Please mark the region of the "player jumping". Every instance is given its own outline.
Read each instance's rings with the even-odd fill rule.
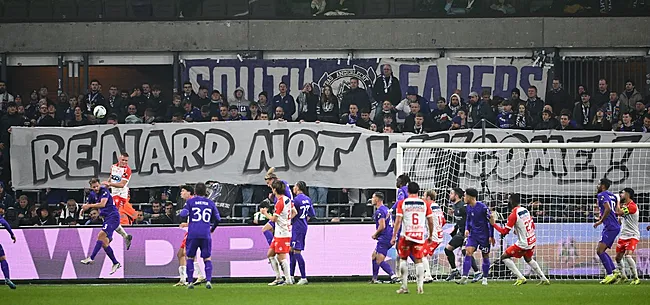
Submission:
[[[96,256],[101,248],[104,248],[104,250],[113,263],[110,274],[114,274],[122,265],[116,260],[113,250],[110,246],[113,233],[119,225],[120,221],[120,216],[118,211],[108,190],[100,184],[100,180],[97,178],[92,178],[89,182],[91,191],[88,197],[88,203],[81,206],[83,211],[94,208],[100,209],[100,216],[102,216],[104,221],[102,229],[98,234],[96,243],[91,255],[87,258],[81,261],[81,263],[87,265],[93,263]]]
[[[620,202],[617,203],[616,208],[616,214],[622,217],[621,225],[622,224],[620,235],[616,249],[616,261],[622,274],[623,278],[627,278],[625,268],[621,268],[623,258],[624,258],[632,272],[633,279],[630,284],[633,285],[639,285],[640,281],[638,274],[636,263],[634,259],[634,253],[640,237],[639,222],[639,214],[637,204],[633,201],[634,191],[630,188],[626,188],[620,192]]]
[[[392,246],[390,240],[393,234],[393,219],[387,207],[383,204],[384,200],[384,195],[380,192],[375,192],[372,197],[372,202],[376,209],[376,210],[373,216],[376,226],[376,230],[371,239],[377,240],[377,244],[375,249],[372,254],[372,279],[370,283],[373,284],[379,283],[378,278],[379,270],[380,268],[389,275],[393,283],[397,282],[399,279],[393,272],[389,264],[385,261],[388,251]]]
[[[427,283],[433,282],[433,277],[431,276],[430,269],[429,260],[433,255],[435,251],[442,242],[443,240],[443,228],[446,222],[444,212],[443,214],[442,209],[435,201],[437,194],[434,190],[429,190],[425,192],[424,198],[425,202],[429,203],[433,214],[433,236],[430,236],[429,241],[426,243],[424,253],[423,263],[425,275],[424,282]]]
[[[211,256],[212,240],[211,235],[215,230],[221,219],[217,208],[214,202],[206,198],[207,194],[207,188],[204,183],[197,183],[194,189],[192,186],[186,185],[181,188],[181,196],[186,202],[184,207],[180,212],[180,217],[187,217],[191,214],[188,220],[188,228],[187,249],[186,253],[187,259],[187,277],[188,289],[194,289],[193,277],[194,269],[194,260],[198,249],[201,249],[201,257],[204,259],[206,280],[206,289],[212,289],[211,283],[213,266],[212,265]]]
[[[504,229],[495,222],[494,213],[490,219],[490,222],[495,229],[504,236],[514,229],[515,235],[517,235],[517,241],[511,246],[509,246],[499,259],[510,269],[513,274],[517,276],[517,280],[513,286],[519,286],[527,283],[527,279],[520,272],[511,258],[519,258],[523,257],[526,262],[542,280],[539,285],[549,285],[550,282],[543,273],[537,262],[533,258],[534,250],[536,243],[535,225],[532,216],[526,208],[520,206],[519,194],[512,194],[509,198],[508,207],[511,211]]]
[[[177,257],[179,261],[179,274],[180,278],[179,282],[174,285],[174,287],[181,286],[187,286],[187,272],[186,263],[187,265],[186,249],[187,239],[188,233],[186,232],[180,247],[177,253]],[[194,285],[199,285],[202,283],[207,282],[199,266],[199,263],[195,261],[193,264],[194,266],[194,272],[198,275],[197,279],[194,283]],[[179,225],[180,228],[184,228],[188,227],[188,222],[184,222]]]
[[[467,218],[466,211],[466,205],[463,200],[464,192],[461,188],[453,188],[449,194],[449,199],[453,206],[448,213],[453,213],[455,221],[454,229],[451,233],[452,238],[447,245],[444,250],[451,268],[451,271],[445,281],[450,281],[461,275],[456,266],[456,259],[453,251],[458,248],[463,246],[465,241],[464,230]],[[470,255],[472,268],[474,272],[474,277],[473,282],[479,281],[483,276],[481,272],[478,272],[478,267],[474,257]],[[466,254],[466,250],[462,249],[463,258]]]
[[[294,277],[296,264],[297,263],[301,274],[301,278],[296,285],[304,285],[308,284],[305,267],[305,262],[301,253],[304,249],[305,245],[305,239],[308,227],[308,221],[316,215],[310,198],[306,195],[307,191],[307,184],[303,181],[299,181],[294,185],[293,190],[295,194],[294,202],[298,217],[292,218],[292,231],[290,257],[290,273],[292,278]]]
[[[101,183],[106,187],[110,187],[114,203],[118,210],[120,217],[120,224],[115,231],[123,237],[125,241],[127,250],[129,250],[132,242],[132,236],[126,233],[122,226],[123,225],[131,225],[137,216],[137,212],[132,206],[129,201],[129,192],[128,183],[131,178],[132,171],[128,164],[129,156],[125,151],[119,156],[118,163],[111,166],[111,174],[108,180]]]
[[[467,218],[465,232],[467,238],[466,249],[466,255],[464,259],[462,276],[458,284],[466,284],[468,280],[468,276],[471,265],[471,258],[477,249],[481,251],[483,259],[482,266],[483,276],[482,281],[482,285],[488,285],[487,278],[489,273],[490,265],[489,255],[490,251],[490,246],[495,246],[495,241],[493,237],[494,231],[490,224],[490,210],[484,203],[477,201],[478,193],[476,189],[470,188],[465,191],[464,199],[467,204],[466,210]]]
[[[273,215],[268,214],[265,210],[262,212],[266,218],[275,223],[274,238],[268,251],[267,256],[276,275],[280,272],[280,268],[278,262],[282,265],[282,269],[284,273],[284,281],[277,278],[268,285],[274,286],[278,286],[286,284],[293,284],[290,274],[289,264],[286,259],[286,254],[289,253],[292,233],[291,232],[291,220],[297,213],[290,198],[284,195],[287,187],[285,183],[281,181],[275,181],[271,184],[274,197],[277,198]],[[277,261],[275,258],[277,254]]]
[[[416,266],[417,282],[417,294],[423,294],[424,271],[422,260],[424,255],[426,227],[425,224],[428,224],[428,230],[429,242],[432,242],[434,224],[433,223],[433,215],[430,204],[419,198],[418,195],[420,189],[418,183],[412,182],[407,184],[408,198],[398,201],[396,209],[396,225],[391,240],[391,245],[395,245],[397,232],[403,227],[401,231],[398,246],[400,258],[400,266],[402,279],[401,284],[401,288],[396,292],[399,294],[408,294],[408,279],[407,258],[412,254]]]
[[[620,231],[620,225],[617,219],[616,214],[612,209],[615,205],[617,200],[615,195],[608,190],[611,185],[611,181],[603,177],[600,181],[597,187],[598,194],[597,197],[598,204],[600,211],[600,217],[596,223],[592,226],[596,228],[603,223],[604,226],[600,240],[597,249],[597,254],[605,268],[607,275],[600,283],[603,284],[609,284],[614,282],[618,277],[618,272],[615,276],[614,271],[615,267],[613,262],[606,250],[611,248],[616,238]]]
[[[16,289],[16,285],[11,281],[10,277],[10,273],[9,266],[6,260],[6,256],[3,248],[0,243],[0,268],[4,276],[4,280],[6,285],[10,287],[10,289]],[[0,204],[0,224],[6,229],[10,236],[14,244],[16,241],[15,236],[9,224],[3,217],[5,212],[5,208],[3,204]]]

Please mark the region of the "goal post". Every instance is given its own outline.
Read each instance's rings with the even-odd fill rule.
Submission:
[[[480,199],[496,214],[499,221],[504,223],[508,215],[507,201],[510,194],[518,194],[521,198],[521,205],[529,209],[536,223],[537,245],[535,251],[536,259],[546,274],[553,278],[580,279],[601,279],[604,271],[595,251],[603,227],[592,228],[599,211],[596,202],[597,184],[603,177],[612,181],[611,192],[617,194],[624,188],[632,188],[635,192],[634,200],[639,206],[641,228],[644,233],[649,220],[648,214],[650,193],[650,143],[619,142],[609,143],[476,143],[408,142],[396,144],[396,175],[405,174],[420,185],[421,193],[432,188],[438,195],[437,201],[445,211],[450,207],[449,190],[455,187],[478,189]],[[454,218],[448,214],[445,241],[437,250],[431,261],[432,274],[441,279],[451,270],[443,249],[449,240]],[[650,272],[650,244],[647,234],[642,234],[636,253],[640,275],[647,276]],[[516,238],[513,232],[503,239],[495,230],[496,245],[491,250],[491,262],[495,261]],[[494,264],[490,274],[492,278],[508,279],[513,277],[501,264]],[[536,278],[522,259],[516,263],[525,275]],[[461,254],[457,249],[456,266],[462,268]],[[608,252],[614,259],[615,251],[611,248]]]

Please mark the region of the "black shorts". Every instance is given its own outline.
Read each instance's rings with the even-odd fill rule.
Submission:
[[[458,235],[454,235],[447,245],[449,245],[455,249],[460,247],[463,246],[465,238],[464,237],[462,234],[456,234]]]

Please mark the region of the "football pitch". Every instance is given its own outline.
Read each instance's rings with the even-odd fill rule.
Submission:
[[[394,292],[399,286],[395,284],[380,284],[374,285],[358,282],[334,283],[311,283],[305,286],[268,287],[265,283],[245,284],[214,284],[212,291],[198,285],[194,290],[189,290],[184,287],[174,287],[170,284],[123,284],[89,285],[19,285],[18,290],[10,290],[5,286],[0,288],[0,303],[10,305],[24,305],[117,304],[132,305],[157,304],[164,305],[187,304],[255,304],[281,305],[294,304],[405,304],[409,305],[422,304],[479,304],[483,305],[530,304],[555,304],[572,305],[623,304],[627,305],[640,304],[650,304],[650,285],[645,282],[637,286],[622,284],[605,286],[593,281],[555,281],[549,286],[538,286],[532,281],[523,286],[513,287],[511,281],[492,281],[486,288],[478,283],[461,286],[453,283],[439,282],[425,285],[425,295],[415,295],[416,285],[409,284],[411,295],[398,295]]]

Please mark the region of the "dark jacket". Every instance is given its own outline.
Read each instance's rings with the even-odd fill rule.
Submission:
[[[61,126],[60,122],[56,120],[56,119],[49,115],[44,115],[46,116],[39,117],[36,121],[36,126],[41,127],[59,127]]]
[[[156,117],[163,117],[165,116],[168,105],[165,101],[161,96],[156,97],[152,94],[150,98],[147,100],[147,104],[146,108],[151,108],[154,112]]]
[[[318,114],[319,98],[317,95],[310,93],[301,93],[298,98],[298,114],[297,121],[303,120],[307,122],[315,122],[318,118]]]
[[[542,121],[537,124],[534,129],[535,130],[551,130],[556,128],[559,124],[559,123],[556,118],[551,118],[547,121]]]
[[[526,107],[530,115],[532,120],[532,124],[529,124],[529,126],[534,126],[542,120],[541,116],[543,111],[543,108],[545,104],[543,100],[539,98],[535,99],[537,100],[528,99],[526,103]],[[555,107],[554,110],[555,112]]]
[[[561,110],[565,109],[569,109],[569,110],[573,108],[573,103],[572,99],[566,91],[562,87],[558,90],[551,90],[547,92],[546,99],[546,104],[553,106],[553,111],[556,115],[560,115]]]
[[[280,107],[284,110],[284,114],[283,118],[288,121],[293,121],[293,115],[296,111],[296,107],[294,98],[289,94],[287,93],[284,97],[279,94],[274,96],[272,100],[271,104],[273,108],[273,112],[275,112],[275,108]]]
[[[405,132],[410,132],[414,133],[415,131],[414,127],[415,125],[415,114],[411,113],[405,119],[402,131]],[[423,129],[424,127],[425,132],[429,132],[433,130],[433,124],[431,116],[426,116],[428,115],[424,114]]]
[[[593,94],[590,100],[597,108],[600,108],[609,101],[610,90],[609,92],[609,90],[602,93],[596,90]]]
[[[597,111],[596,107],[590,103],[588,107],[583,108],[584,103],[576,104],[573,110],[573,119],[576,123],[578,129],[584,129],[594,118]],[[585,119],[587,122],[586,124],[584,123]]]
[[[359,110],[364,109],[364,108],[370,110],[370,102],[369,97],[367,93],[364,89],[357,88],[355,89],[350,89],[348,92],[344,93],[340,107],[340,113],[348,113],[350,104],[354,103],[358,106]]]
[[[178,113],[183,114],[185,114],[185,110],[180,106],[170,105],[167,109],[165,117],[166,122],[171,120],[173,115]]]
[[[335,95],[331,95],[329,99],[325,99],[325,98],[321,96],[320,100],[317,107],[317,117],[319,121],[323,122],[338,123],[340,119],[339,110],[339,103],[338,99]]]
[[[436,107],[432,110],[431,115],[432,123],[433,123],[431,127],[433,131],[441,131],[448,130],[451,126],[451,122],[453,118],[452,115],[452,111],[446,106],[445,109],[441,110]]]
[[[490,105],[485,104],[483,101],[479,101],[473,105],[471,103],[467,105],[468,113],[468,118],[472,118],[472,123],[468,122],[468,128],[472,128],[482,120],[480,119],[486,119],[487,122],[494,124],[496,119],[496,117]],[[487,127],[491,127],[491,125],[487,123]]]
[[[373,86],[373,96],[375,100],[380,104],[387,100],[391,102],[394,106],[398,105],[402,98],[402,95],[399,80],[391,74],[390,78],[386,78],[382,75],[378,76]],[[386,88],[389,84],[388,91],[386,93]]]
[[[68,121],[66,126],[69,127],[84,126],[88,125],[92,125],[92,122],[85,117],[85,115],[84,114],[81,121],[76,121],[75,119]]]
[[[612,131],[612,125],[609,121],[604,118],[603,118],[601,122],[597,122],[593,120],[586,127],[587,130],[591,130],[608,131]]]
[[[558,124],[556,128],[554,129],[559,130],[576,130],[576,129],[573,125],[569,124],[566,128],[559,124]]]

